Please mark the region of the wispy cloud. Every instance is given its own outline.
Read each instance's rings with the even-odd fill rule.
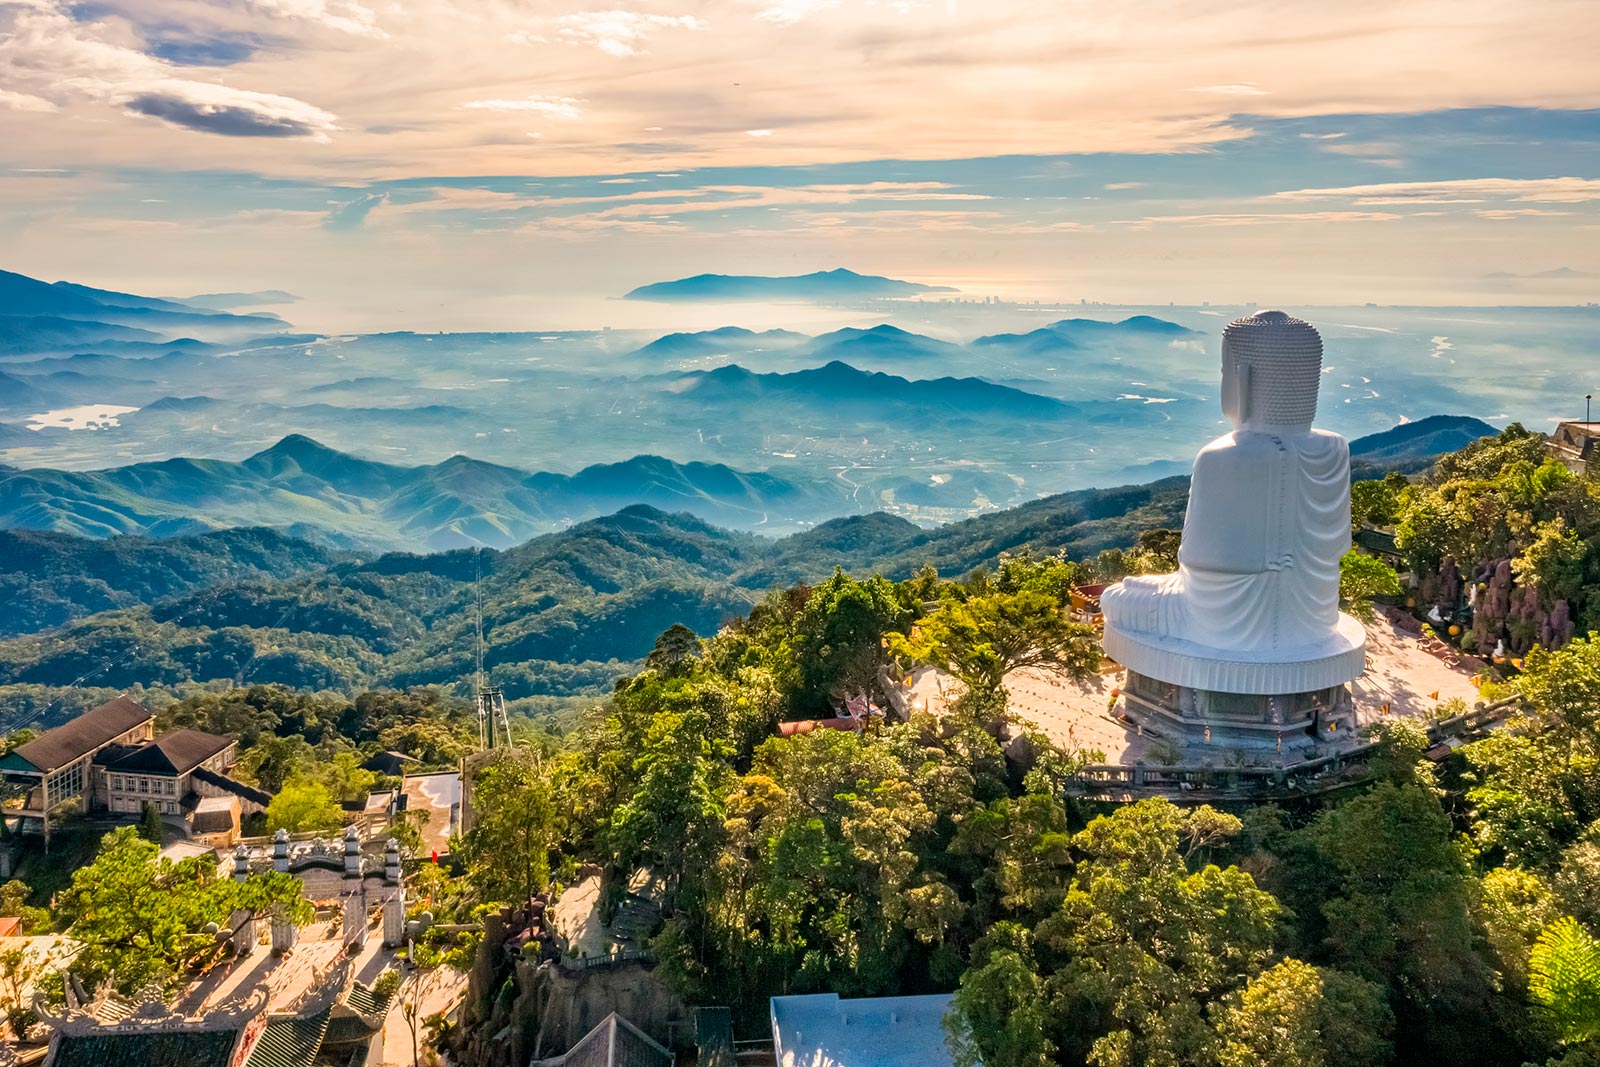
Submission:
[[[1521,209],[1481,209],[1474,211],[1478,217],[1491,220],[1501,221],[1527,217],[1555,217],[1572,215],[1570,211],[1530,208]]]
[[[354,0],[248,0],[248,6],[258,11],[285,19],[301,20],[343,33],[380,39],[388,38],[388,34],[379,26],[375,12]]]
[[[554,20],[557,38],[565,42],[593,47],[606,54],[618,57],[636,56],[644,53],[644,43],[651,37],[664,30],[698,31],[707,29],[708,23],[692,15],[657,15],[617,9],[599,11],[588,11],[560,16]]]
[[[1190,226],[1217,226],[1221,227],[1273,225],[1297,222],[1345,223],[1386,222],[1405,218],[1402,214],[1375,212],[1331,211],[1294,213],[1226,213],[1150,216],[1134,220],[1127,220],[1130,225],[1175,224]]]
[[[582,105],[587,102],[581,98],[544,96],[535,95],[519,99],[492,99],[472,101],[462,105],[465,109],[501,112],[531,112],[562,120],[576,120],[583,115]]]
[[[56,105],[50,101],[35,95],[10,90],[0,89],[0,107],[12,110],[21,111],[48,112],[56,110]]]
[[[756,14],[758,19],[785,25],[794,24],[820,12],[839,7],[841,0],[757,0],[762,9]]]
[[[1503,198],[1516,201],[1572,203],[1600,200],[1600,179],[1572,177],[1527,179],[1505,178],[1483,178],[1383,183],[1325,188],[1311,188],[1277,192],[1274,198],[1299,201],[1384,197],[1386,202],[1440,202],[1445,198],[1455,199],[1460,197]]]
[[[337,232],[347,232],[361,229],[369,215],[377,208],[389,199],[386,193],[370,193],[334,207],[326,216],[323,225],[326,230]]]
[[[1102,188],[1107,191],[1120,191],[1144,188],[1148,184],[1141,181],[1122,181],[1105,184]]]
[[[1250,83],[1234,83],[1232,84],[1222,84],[1191,88],[1187,92],[1202,93],[1230,96],[1262,96],[1269,95],[1269,91]]]

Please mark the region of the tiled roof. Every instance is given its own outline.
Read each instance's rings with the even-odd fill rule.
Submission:
[[[673,1054],[614,1011],[562,1056],[535,1062],[536,1067],[670,1067],[674,1062]]]
[[[307,1067],[312,1063],[321,1047],[329,1026],[330,1014],[327,1009],[315,1015],[302,1017],[274,1019],[269,1021],[260,1038],[245,1063],[245,1067]]]
[[[194,770],[207,760],[222,752],[234,743],[233,739],[189,729],[180,729],[164,734],[150,743],[142,745],[108,765],[108,769],[119,773],[184,774]]]
[[[225,832],[236,828],[237,799],[231,797],[212,797],[201,799],[195,808],[191,820],[191,830],[196,833],[216,833]]]
[[[237,1030],[198,1032],[155,1032],[77,1036],[62,1035],[52,1061],[52,1067],[228,1067],[238,1036]]]
[[[370,1016],[380,1016],[385,1013],[392,997],[380,994],[370,987],[358,981],[353,983],[345,996],[345,1002],[354,1010]]]
[[[152,714],[134,699],[124,696],[86,712],[63,726],[48,731],[35,739],[17,747],[9,756],[19,757],[34,768],[47,773],[68,765],[153,718]]]

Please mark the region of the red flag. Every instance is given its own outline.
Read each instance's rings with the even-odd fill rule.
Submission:
[[[438,862],[438,853],[436,849],[431,851],[431,861],[436,865]]]

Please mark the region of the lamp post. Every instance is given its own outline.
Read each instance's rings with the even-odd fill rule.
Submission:
[[[1590,403],[1592,399],[1592,394],[1586,394],[1585,398],[1586,406],[1586,414],[1585,421],[1587,424],[1590,420]]]

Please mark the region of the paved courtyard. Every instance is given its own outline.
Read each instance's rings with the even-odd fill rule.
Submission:
[[[1111,717],[1112,692],[1122,687],[1126,674],[1119,667],[1082,684],[1034,670],[1017,671],[1006,682],[1012,712],[1036,726],[1063,750],[1100,750],[1110,764],[1130,764],[1142,760],[1153,762],[1152,750],[1163,743]],[[1454,666],[1427,652],[1420,638],[1400,630],[1381,616],[1367,625],[1367,672],[1351,686],[1358,724],[1366,726],[1390,716],[1427,720],[1439,705],[1457,697],[1470,707],[1478,698],[1471,679],[1481,665],[1467,656]],[[909,696],[914,707],[937,713],[962,690],[959,682],[941,672],[925,669],[914,673]],[[1215,748],[1202,746],[1181,754],[1183,762],[1204,762],[1215,757]]]

